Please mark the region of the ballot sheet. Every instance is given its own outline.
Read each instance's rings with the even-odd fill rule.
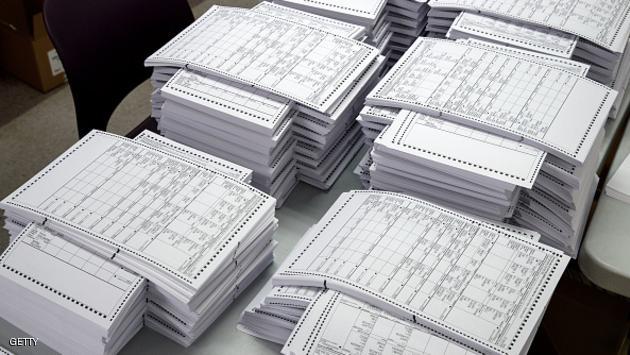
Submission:
[[[443,339],[431,333],[428,329],[410,321],[393,316],[375,307],[344,294],[330,290],[320,292],[307,309],[284,346],[282,353],[287,355],[296,354],[371,354],[375,355],[400,353],[405,354],[450,355],[470,355],[479,353],[463,345]]]
[[[313,12],[325,14],[334,13],[340,14],[340,17],[350,20],[357,18],[359,22],[366,23],[370,23],[374,24],[387,4],[387,0],[278,0],[279,3],[285,4],[303,9],[307,9]]]
[[[270,136],[276,132],[293,106],[293,102],[285,98],[268,93],[264,90],[229,80],[201,74],[197,72],[181,69],[169,81],[161,90],[162,96],[166,99],[176,102],[211,116],[219,118],[230,117],[229,123]]]
[[[608,115],[616,96],[616,92],[602,85],[561,69],[536,63],[528,59],[468,43],[428,38],[419,38],[405,55],[368,96],[367,104],[411,109],[479,128],[514,139],[521,139],[548,152],[553,152],[577,163],[583,163]]]
[[[119,322],[118,316],[130,310],[131,304],[143,291],[145,284],[144,278],[106,259],[93,254],[73,244],[57,233],[37,224],[30,223],[21,233],[0,258],[0,275],[5,278],[58,305],[80,318],[100,326],[103,330],[106,335],[115,320]]]
[[[170,153],[220,172],[234,179],[249,183],[251,182],[252,172],[251,170],[223,159],[211,155],[189,147],[154,133],[145,130],[133,139],[136,141]]]
[[[360,40],[366,33],[365,27],[338,20],[328,17],[316,15],[308,12],[302,11],[274,3],[263,1],[251,9],[251,11],[263,13],[290,20],[301,23],[307,26],[318,28],[324,31],[336,34],[340,36]]]
[[[526,348],[529,336],[535,329],[570,257],[552,248],[536,242],[501,230],[490,224],[405,195],[382,191],[363,191],[350,191],[342,195],[312,230],[305,236],[304,247],[274,277],[274,285],[315,286],[339,291],[399,316],[421,324],[440,336],[448,337],[479,351],[501,354],[519,354]]]
[[[627,39],[630,34],[630,3],[623,0],[604,0],[595,2],[587,0],[539,0],[535,1],[521,0],[431,0],[431,7],[438,10],[449,9],[461,9],[483,14],[488,14],[538,25],[577,35],[611,51],[619,53],[623,52]]]
[[[528,188],[532,187],[546,156],[544,151],[513,140],[487,133],[455,123],[404,109],[388,130],[378,137],[375,143],[393,154],[404,154],[409,159],[416,159],[428,166],[448,166],[454,169],[476,174],[499,181]]]
[[[3,208],[60,230],[69,230],[80,244],[88,244],[122,264],[133,264],[147,278],[165,288],[180,290],[183,300],[192,297],[214,272],[222,269],[222,263],[231,261],[232,255],[225,251],[234,251],[239,244],[266,228],[275,202],[273,198],[242,182],[233,179],[216,171],[153,147],[105,132],[93,131],[73,146],[25,184],[2,201]]]
[[[453,38],[463,38],[472,37],[505,44],[510,46],[523,48],[534,51],[566,58],[571,58],[578,41],[578,37],[570,34],[548,28],[487,16],[462,12],[455,20],[451,26],[449,31],[446,37]]]
[[[553,67],[567,71],[579,76],[584,77],[589,73],[590,65],[573,60],[563,58],[553,55],[548,55],[540,53],[533,53],[532,51],[515,48],[476,39],[459,39],[456,41],[463,43],[470,43],[480,48],[484,48],[529,60],[536,63]]]
[[[231,8],[215,6],[178,35],[144,61],[147,66],[182,66],[256,87],[292,100],[324,113],[347,91],[353,80],[357,78],[378,55],[378,50],[364,43],[268,14],[239,8]]]

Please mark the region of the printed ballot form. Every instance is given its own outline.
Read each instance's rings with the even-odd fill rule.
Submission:
[[[241,9],[215,6],[182,32],[144,61],[146,66],[159,66],[166,65],[183,67],[214,75],[260,88],[300,103],[321,112],[326,112],[348,89],[352,83],[378,55],[378,50],[364,43],[266,13]]]
[[[478,46],[473,43],[426,38],[419,38],[404,56],[368,96],[367,103],[409,109],[487,130],[497,134],[516,139],[521,139],[546,151],[555,153],[575,162],[583,163],[598,133],[605,122],[616,96],[616,92],[600,84],[564,70],[536,63],[526,58]],[[567,131],[576,133],[568,135]]]
[[[449,355],[470,355],[479,353],[469,348],[436,336],[427,329],[411,321],[398,318],[366,303],[357,300],[349,296],[330,290],[325,290],[320,293],[307,309],[304,315],[300,320],[281,352],[288,355],[293,354],[368,354],[381,355],[397,353],[406,354]]]
[[[630,19],[628,15],[630,8],[630,3],[622,0],[604,0],[600,1],[578,0],[538,0],[534,1],[526,0],[431,0],[431,9],[442,10],[456,8],[478,13],[503,17],[539,25],[579,36],[611,51],[619,53],[623,51],[630,33]]]
[[[94,246],[120,263],[139,266],[148,271],[144,276],[168,289],[177,288],[184,301],[207,281],[206,277],[231,259],[233,255],[223,255],[221,251],[242,242],[253,229],[260,229],[257,219],[274,203],[274,199],[243,183],[213,170],[147,145],[103,132],[93,131],[19,189],[2,201],[2,205],[32,219],[56,226],[60,230],[71,230],[81,238],[80,242]]]
[[[382,191],[364,191],[344,193],[314,228],[306,235],[303,246],[274,277],[274,285],[315,286],[337,290],[406,319],[410,319],[445,337],[456,340],[479,351],[501,354],[518,354],[528,345],[528,336],[537,326],[555,286],[570,258],[554,249],[527,238],[503,231],[488,223],[474,219],[405,195]]]

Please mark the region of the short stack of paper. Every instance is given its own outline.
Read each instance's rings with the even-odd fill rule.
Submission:
[[[630,34],[630,3],[623,0],[610,0],[593,3],[586,1],[574,1],[564,4],[560,1],[537,3],[525,0],[498,1],[494,0],[432,0],[429,24],[432,33],[439,33],[453,39],[474,38],[526,49],[542,53],[575,60],[590,65],[588,77],[617,90],[620,94],[612,112],[612,117],[616,116],[616,111],[624,95],[626,87],[630,79],[630,52],[626,50]]]
[[[501,221],[511,217],[519,199],[521,188],[531,189],[546,155],[543,151],[509,139],[505,139],[454,123],[415,112],[403,110],[400,117],[377,138],[371,155],[373,163],[370,169],[371,184],[376,189],[405,192],[437,202],[441,205],[461,211],[472,212],[477,215],[497,221]],[[501,168],[500,164],[508,165]]]
[[[146,134],[136,141],[94,130],[16,191],[3,200],[0,205],[17,225],[38,222],[64,235],[71,242],[87,249],[148,279],[148,307],[144,323],[183,345],[189,345],[213,322],[242,290],[272,261],[275,244],[272,237],[277,225],[274,215],[275,200],[243,182],[222,173],[227,168],[232,176],[248,179],[249,172],[196,153],[190,149]],[[222,170],[213,170],[213,164],[222,164]],[[195,159],[185,158],[194,153]]]
[[[142,327],[146,304],[145,300],[146,286],[145,279],[105,258],[96,255],[71,243],[63,236],[37,224],[31,223],[20,233],[0,257],[0,316],[60,353],[67,354],[116,354]]]
[[[292,7],[315,14],[363,26],[368,31],[365,41],[377,47],[388,59],[388,67],[401,57],[404,52],[413,42],[416,38],[422,35],[426,24],[426,18],[429,8],[425,0],[352,0],[336,1],[330,0],[320,1],[298,0],[275,0],[276,3]]]
[[[165,136],[253,170],[253,185],[277,198],[279,207],[299,180],[324,189],[329,188],[360,147],[361,132],[354,119],[361,107],[365,97],[375,84],[384,62],[377,49],[357,40],[366,33],[362,27],[274,4],[263,2],[251,10],[215,6],[189,27],[147,59],[145,64],[157,68],[183,67],[160,90],[161,101],[159,128]]]
[[[603,125],[617,93],[584,77],[585,65],[570,60],[536,54],[531,52],[472,40],[456,41],[426,38],[419,38],[398,64],[391,70],[368,96],[366,103],[375,107],[386,106],[400,111],[391,125],[375,140],[370,171],[371,185],[375,188],[410,193],[467,213],[497,220],[509,218],[513,222],[541,232],[543,241],[573,256],[577,255],[586,219],[597,183],[596,166],[603,135]],[[366,108],[360,118],[365,122],[377,121],[376,109]],[[378,129],[373,123],[369,128]]]
[[[551,296],[569,260],[568,256],[537,241],[537,233],[466,216],[406,195],[382,191],[352,191],[343,194],[318,223],[308,231],[272,279],[273,289],[263,289],[260,304],[245,311],[240,323],[241,329],[253,335],[285,343],[283,354],[302,353],[382,353],[384,349],[402,349],[402,353],[433,349],[438,353],[484,353],[525,354],[529,348]]]
[[[259,293],[243,312],[237,328],[242,331],[250,335],[280,344],[284,344],[287,340],[306,309],[318,294],[321,289],[316,287],[273,287],[270,281]]]

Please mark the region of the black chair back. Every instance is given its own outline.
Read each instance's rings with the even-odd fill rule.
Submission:
[[[73,97],[76,113],[79,136],[83,136],[93,129],[106,130],[107,124],[113,112],[127,94],[150,76],[152,69],[144,67],[143,63],[146,58],[195,20],[186,0],[46,0],[44,4],[44,18],[49,35],[64,67]]]

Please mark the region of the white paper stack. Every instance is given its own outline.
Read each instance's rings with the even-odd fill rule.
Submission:
[[[292,132],[292,121],[291,114],[293,103],[289,100],[243,84],[234,83],[228,80],[204,76],[196,72],[182,69],[160,90],[164,102],[161,109],[162,116],[158,125],[159,130],[167,137],[192,147],[246,167],[254,171],[252,182],[254,186],[278,198],[281,204],[298,181],[294,156],[295,142]]]
[[[444,206],[462,211],[473,212],[477,215],[494,220],[501,221],[511,217],[519,199],[521,188],[532,188],[546,154],[541,150],[509,139],[505,139],[454,123],[411,111],[403,110],[400,117],[377,138],[371,155],[373,162],[370,173],[372,187],[383,190],[401,191],[437,202]]]
[[[0,257],[0,316],[60,353],[67,354],[116,354],[142,327],[146,304],[145,300],[146,284],[145,279],[105,258],[96,255],[70,242],[63,236],[37,224],[30,223],[14,240]]]
[[[252,185],[278,198],[278,208],[289,194],[299,179],[320,188],[329,188],[360,146],[361,135],[354,119],[366,95],[376,82],[384,61],[376,49],[358,40],[366,34],[363,27],[271,3],[263,2],[250,10],[215,6],[189,27],[147,59],[145,63],[160,74],[161,68],[183,67],[158,90],[161,101],[159,127],[164,136],[254,170]]]
[[[365,131],[375,133],[389,122],[394,122],[377,137],[371,156],[370,181],[373,188],[411,193],[464,212],[496,220],[507,219],[542,233],[543,241],[575,257],[578,251],[586,219],[597,183],[596,164],[604,134],[603,125],[617,93],[584,77],[586,65],[570,60],[473,40],[460,41],[420,38],[368,97],[361,118]]]
[[[389,192],[364,190],[344,193],[317,224],[309,230],[272,279],[277,291],[282,287],[318,287],[321,291],[300,302],[309,304],[290,334],[283,350],[284,354],[297,353],[311,354],[336,352],[387,353],[382,349],[405,349],[410,353],[430,349],[429,354],[476,353],[525,354],[529,348],[554,289],[569,261],[569,257],[536,241],[536,233],[515,229],[469,217],[406,195]],[[274,290],[256,310],[271,309],[271,314],[278,315],[272,305]],[[261,315],[259,325],[272,324],[277,318],[270,316],[265,320]],[[290,299],[289,295],[281,298],[280,302]],[[288,313],[283,309],[279,314],[283,316]]]
[[[445,35],[451,39],[475,38],[570,59],[590,65],[588,77],[617,90],[620,94],[610,117],[615,117],[630,77],[630,53],[626,50],[630,34],[630,3],[622,0],[610,0],[593,3],[589,1],[579,0],[564,1],[556,0],[543,3],[534,3],[524,0],[499,1],[495,0],[434,0],[430,2],[431,8],[429,26],[433,34]]]
[[[417,37],[423,34],[426,23],[426,17],[429,9],[426,0],[351,0],[335,1],[329,0],[321,1],[299,0],[275,0],[276,3],[292,7],[315,14],[363,26],[368,31],[365,41],[377,47],[388,59],[388,67],[394,64]]]
[[[136,141],[169,153],[219,172],[227,176],[245,183],[250,184],[252,177],[252,171],[248,169],[238,165],[186,146],[154,133],[145,130],[133,139]],[[13,216],[9,210],[4,212],[5,221],[4,228],[9,232],[10,240],[13,241],[17,236],[26,226],[26,222],[20,222],[18,216]]]
[[[64,235],[69,241],[139,274],[148,280],[147,309],[145,324],[187,347],[196,339],[273,259],[274,242],[272,237],[277,225],[274,215],[275,200],[241,181],[250,177],[250,171],[208,156],[151,134],[145,134],[135,141],[102,132],[93,131],[16,191],[3,200],[1,205],[13,225],[24,226],[31,222],[38,222]],[[212,169],[217,163],[222,169]]]

